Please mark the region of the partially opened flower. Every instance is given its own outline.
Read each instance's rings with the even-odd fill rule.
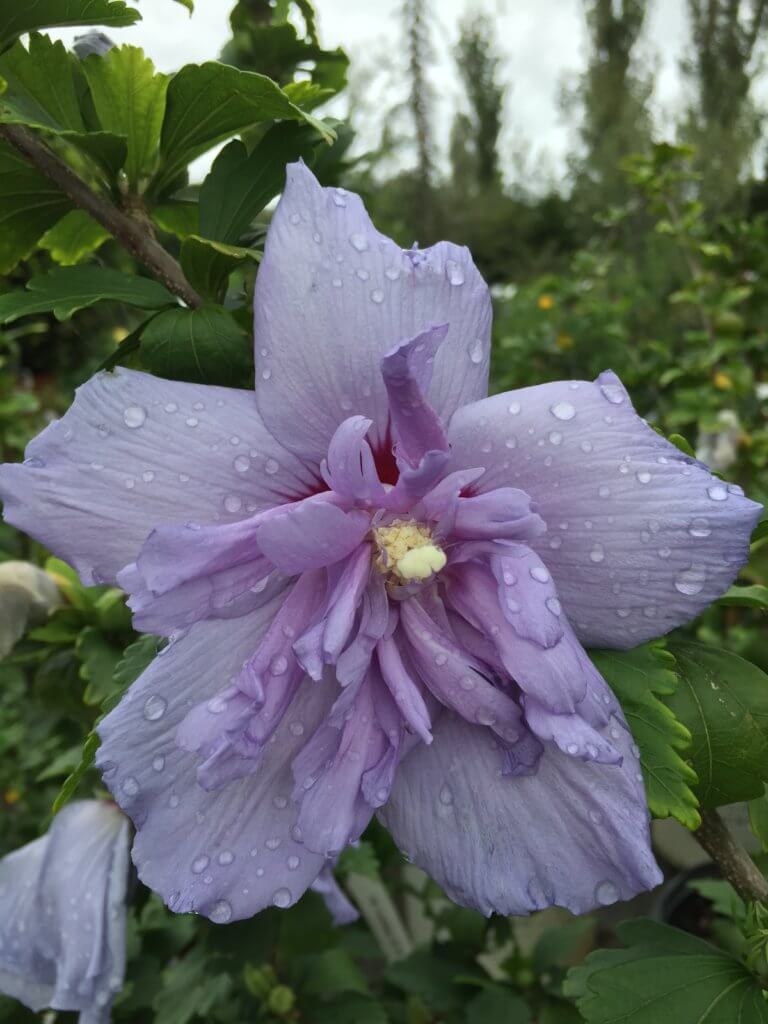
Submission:
[[[49,833],[0,860],[0,992],[14,997],[36,1011],[48,1007],[58,1010],[79,1011],[81,1024],[98,1024],[109,1020],[111,1001],[122,986],[125,967],[126,892],[129,866],[130,824],[114,804],[93,800],[69,804],[55,817]]]
[[[618,378],[607,372],[595,382],[558,382],[487,398],[490,310],[488,291],[466,250],[448,243],[405,252],[374,230],[357,196],[320,187],[304,165],[294,165],[269,232],[255,297],[257,393],[172,382],[125,370],[97,376],[80,390],[73,408],[30,445],[26,465],[4,467],[1,482],[7,516],[75,565],[86,582],[118,581],[129,593],[137,627],[172,641],[100,726],[103,777],[138,829],[133,855],[141,877],[176,910],[194,910],[222,922],[294,903],[327,863],[379,813],[403,850],[457,901],[482,911],[521,914],[555,903],[577,912],[631,896],[661,879],[649,846],[648,817],[637,754],[616,700],[580,645],[629,647],[688,621],[727,588],[744,560],[758,507],[666,442],[638,419]]]

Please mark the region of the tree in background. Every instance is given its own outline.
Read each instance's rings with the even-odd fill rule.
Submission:
[[[498,190],[500,182],[498,145],[502,122],[505,89],[499,77],[500,58],[495,46],[494,24],[485,16],[466,16],[461,25],[459,39],[455,52],[456,63],[470,113],[460,111],[454,117],[451,139],[451,160],[454,184],[468,192],[477,191]]]
[[[697,149],[697,169],[701,176],[701,197],[710,215],[740,206],[745,197],[744,181],[761,132],[763,118],[749,92],[757,69],[755,54],[760,35],[768,22],[768,2],[764,0],[687,0],[693,46],[691,56],[680,64],[692,88],[692,97],[681,126],[681,136]]]
[[[434,120],[432,114],[433,94],[426,76],[426,69],[431,61],[431,49],[429,35],[429,15],[428,0],[405,0],[403,8],[403,21],[407,67],[406,74],[408,85],[407,107],[413,124],[416,165],[410,181],[408,208],[411,222],[418,234],[421,243],[434,240],[438,219],[434,193],[436,175],[435,162],[435,145],[432,132]]]
[[[633,52],[643,29],[646,7],[644,0],[584,0],[590,48],[587,68],[574,94],[565,100],[568,109],[575,100],[582,106],[582,118],[578,128],[583,154],[572,161],[574,207],[576,213],[592,217],[597,210],[624,203],[629,193],[626,178],[620,167],[621,159],[629,153],[646,151],[650,145],[651,125],[648,102],[652,89],[652,78],[637,65]]]

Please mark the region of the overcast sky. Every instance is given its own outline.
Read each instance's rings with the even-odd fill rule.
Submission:
[[[434,63],[429,76],[440,102],[436,118],[438,134],[445,141],[449,130],[451,112],[460,100],[460,89],[451,60],[459,21],[466,10],[478,10],[492,14],[498,29],[498,48],[503,57],[502,75],[509,86],[502,146],[507,160],[522,149],[532,170],[555,176],[561,174],[572,139],[558,103],[561,91],[585,65],[586,43],[582,0],[431,0],[436,25],[433,33]],[[113,39],[141,45],[162,71],[173,71],[183,63],[215,58],[228,36],[229,0],[195,0],[195,11],[191,18],[175,0],[139,0],[143,21],[130,28],[112,31]],[[321,39],[326,47],[342,46],[349,54],[354,69],[384,68],[398,50],[402,0],[316,0]],[[672,111],[681,100],[683,86],[678,65],[687,45],[686,0],[649,0],[649,14],[640,53],[657,64],[657,73],[653,107],[660,128],[670,127]],[[391,104],[397,86],[383,70],[368,87],[366,98]],[[762,99],[768,97],[768,83],[762,78],[757,89]],[[56,34],[68,41],[76,33],[64,30]]]

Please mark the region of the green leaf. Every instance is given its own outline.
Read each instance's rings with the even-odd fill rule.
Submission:
[[[83,119],[78,99],[80,63],[60,42],[38,34],[32,34],[27,49],[19,42],[0,58],[0,77],[5,81],[5,90],[0,98],[0,121],[22,124],[52,132],[96,161],[110,175],[114,175],[126,160],[126,140],[122,136],[103,131],[89,131]]]
[[[351,874],[357,874],[375,881],[380,880],[380,864],[374,846],[366,840],[362,840],[355,846],[348,846],[342,851],[336,866],[336,871],[341,878]]]
[[[741,962],[705,942],[668,926],[645,920],[636,920],[619,925],[618,935],[630,948],[619,950],[599,950],[589,956],[583,965],[570,971],[565,986],[565,994],[576,998],[578,1007],[587,1024],[679,1024],[683,1022],[765,1024],[766,1006],[759,983]]]
[[[68,197],[24,160],[16,150],[4,143],[0,143],[0,274],[6,274],[31,253],[42,235],[73,208]]]
[[[180,4],[186,8],[191,15],[194,10],[194,5],[193,0],[176,0],[176,2]]]
[[[455,1007],[458,1001],[458,993],[455,981],[458,971],[457,966],[426,951],[419,951],[390,965],[386,972],[386,980],[392,985],[411,995],[418,996],[429,1008],[438,1013],[444,1013]]]
[[[312,1024],[389,1024],[389,1018],[380,1003],[364,996],[355,994],[347,994],[327,1003],[314,1006],[311,1018]]]
[[[77,311],[103,300],[113,300],[146,309],[159,309],[176,303],[175,297],[156,281],[107,268],[88,265],[56,269],[30,279],[26,291],[16,291],[0,295],[0,323],[8,323],[31,313],[53,312],[57,319],[64,320]]]
[[[124,168],[130,187],[138,192],[142,182],[153,173],[158,157],[160,136],[165,109],[165,99],[169,81],[168,76],[156,73],[152,62],[139,47],[125,46],[113,48],[103,56],[91,55],[82,62],[99,122],[104,129],[127,140],[127,154]]]
[[[195,235],[189,235],[182,243],[180,254],[180,262],[186,276],[193,287],[205,297],[215,301],[221,301],[225,294],[229,275],[241,265],[257,261],[259,256],[256,251],[205,239]]]
[[[168,88],[166,116],[163,126],[161,148],[164,165],[161,177],[163,182],[169,182],[196,157],[221,141],[249,127],[268,120],[278,119],[307,121],[330,142],[333,136],[327,127],[293,104],[278,85],[267,77],[215,62],[207,62],[199,65],[186,65],[171,80]]]
[[[235,244],[251,224],[254,218],[284,187],[286,164],[301,158],[308,159],[317,143],[317,136],[305,125],[282,123],[271,128],[250,154],[240,140],[231,141],[219,154],[201,187],[199,199],[200,219],[200,234],[207,238]]]
[[[42,28],[90,25],[98,25],[114,27],[128,26],[141,19],[139,12],[127,6],[124,0],[24,0],[24,2],[11,2],[0,4],[0,50],[4,49],[21,35]]]
[[[696,791],[702,807],[714,807],[759,796],[763,791],[762,783],[768,780],[768,676],[756,666],[729,651],[685,641],[676,641],[669,645],[675,656],[680,682],[675,692],[666,698],[667,705],[691,733],[692,743],[687,755],[699,779]]]
[[[226,974],[214,973],[208,959],[207,951],[198,945],[183,957],[173,960],[163,973],[164,986],[153,1001],[155,1024],[184,1024],[198,1016],[204,1020],[210,1019],[210,1011],[219,1003],[225,1000],[232,986],[232,978]]]
[[[674,433],[669,435],[668,440],[676,447],[685,454],[695,458],[695,452],[691,445],[686,438],[679,434]]]
[[[73,210],[66,215],[40,239],[39,246],[49,251],[54,261],[63,266],[75,265],[95,251],[111,236],[105,229],[82,210]]]
[[[53,131],[68,130],[79,132],[86,132],[77,97],[72,70],[76,58],[69,52],[61,41],[53,41],[48,36],[32,33],[26,49],[20,41],[0,57],[0,75],[7,85],[0,99],[1,118],[4,123],[18,123]]]
[[[79,787],[80,783],[87,772],[93,765],[95,761],[95,756],[100,744],[99,736],[92,731],[88,736],[83,747],[81,758],[76,768],[65,780],[53,804],[52,810],[55,815],[71,798]]]
[[[532,1019],[531,1011],[527,1004],[517,995],[509,990],[498,985],[488,987],[467,1004],[465,1020],[467,1024],[528,1024]]]
[[[721,605],[758,608],[768,610],[768,586],[756,584],[745,586],[733,586],[716,602]]]
[[[76,645],[76,652],[81,662],[80,676],[87,683],[83,696],[84,703],[93,706],[99,705],[115,691],[113,675],[123,653],[96,627],[88,626],[81,632]]]
[[[535,972],[540,974],[558,967],[564,967],[575,960],[575,956],[581,948],[583,956],[585,940],[594,929],[596,922],[594,917],[585,916],[561,923],[545,931],[537,941],[532,954],[532,965]]]
[[[201,383],[243,386],[252,372],[252,350],[250,337],[238,324],[230,313],[222,308],[211,305],[194,310],[174,309],[161,313],[146,326],[142,335],[141,354],[145,366],[152,372],[160,376]]]
[[[160,203],[151,210],[151,217],[161,230],[183,239],[191,235],[200,233],[199,223],[198,204],[181,200],[171,200],[164,203]]]
[[[334,996],[347,992],[354,992],[368,995],[368,985],[363,975],[349,953],[345,949],[335,948],[307,958],[300,986],[302,994],[320,997]]]
[[[698,778],[684,758],[690,743],[690,734],[668,705],[669,698],[678,687],[674,660],[659,641],[627,651],[592,651],[590,656],[619,699],[639,750],[649,806],[654,815],[661,818],[673,816],[687,828],[696,828],[701,821],[697,811],[698,802],[693,788]]]

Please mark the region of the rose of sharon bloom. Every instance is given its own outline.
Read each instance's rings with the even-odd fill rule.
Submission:
[[[581,644],[628,648],[688,621],[728,587],[743,562],[759,507],[658,436],[637,417],[618,378],[552,383],[486,398],[491,311],[488,291],[467,250],[449,243],[404,252],[373,228],[357,195],[322,187],[302,164],[289,167],[286,189],[270,227],[255,294],[256,393],[173,382],[126,370],[98,375],[81,389],[71,410],[30,445],[25,465],[4,467],[0,483],[8,517],[76,566],[86,582],[118,581],[129,593],[137,627],[172,641],[101,725],[99,762],[105,781],[138,828],[133,856],[141,878],[178,911],[197,911],[220,923],[296,902],[326,864],[380,815],[401,848],[458,902],[485,912],[521,915],[554,903],[579,913],[658,884],[637,752],[617,702]]]
[[[130,824],[113,803],[91,800],[69,804],[55,818],[47,834],[0,860],[0,992],[16,998],[35,1011],[48,1007],[58,1010],[80,1011],[80,1024],[102,1024],[110,1019],[110,1003],[123,984],[126,938],[125,901],[129,866]]]

